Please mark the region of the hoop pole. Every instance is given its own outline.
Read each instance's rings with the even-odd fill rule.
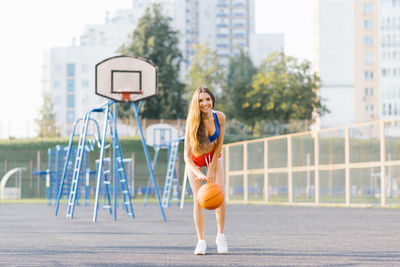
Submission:
[[[111,103],[111,101],[109,101],[105,111],[105,115],[103,127],[103,133],[101,143],[100,153],[98,170],[97,174],[96,189],[95,201],[93,218],[93,222],[96,222],[97,218],[98,206],[99,193],[100,189],[100,185],[102,178],[102,174],[104,159],[104,154],[106,139],[107,128],[108,118],[109,106]]]
[[[138,108],[135,103],[130,103],[132,108],[134,111],[135,116],[139,130],[141,138],[142,144],[145,154],[147,163],[154,186],[155,192],[159,205],[162,215],[164,221],[166,221],[166,217],[162,206],[158,188],[155,177],[154,171],[152,167],[151,161],[148,150],[146,145],[145,140],[142,129],[139,116],[140,110],[142,104],[142,100],[140,100],[139,103]]]
[[[152,180],[151,179],[151,175],[148,180],[148,184],[147,185],[145,194],[144,201],[143,205],[146,206],[146,202],[149,194],[150,192],[151,184]],[[152,165],[153,169],[154,170],[156,166],[159,152],[160,148],[160,147],[157,146],[155,149],[155,154],[154,156]]]
[[[113,154],[113,179],[114,187],[113,185],[114,203],[114,220],[117,220],[117,216],[118,198],[118,176],[117,171],[118,173],[117,160],[116,139],[116,131],[117,111],[117,106],[115,102],[113,104],[113,119],[111,123],[113,124],[112,138]]]

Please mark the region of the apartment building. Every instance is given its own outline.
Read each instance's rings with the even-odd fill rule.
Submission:
[[[321,117],[321,127],[327,127],[338,126],[353,123],[393,118],[399,115],[400,109],[400,0],[316,0],[315,5],[315,53],[314,66],[321,78],[320,96],[331,111],[331,113]]]
[[[256,65],[266,58],[270,52],[277,50],[283,52],[283,34],[255,34],[254,0],[136,0],[132,0],[132,9],[121,9],[112,14],[106,14],[105,23],[87,25],[80,36],[79,44],[66,47],[52,48],[43,55],[43,86],[50,94],[55,107],[56,123],[60,129],[63,136],[70,135],[74,121],[92,108],[106,100],[94,94],[95,65],[106,58],[117,55],[118,48],[123,44],[129,41],[129,37],[133,32],[140,18],[153,3],[160,3],[163,15],[169,17],[171,27],[177,30],[179,35],[179,47],[184,58],[180,77],[183,78],[190,64],[190,58],[194,55],[193,43],[208,44],[211,49],[216,50],[223,65],[228,62],[229,57],[238,55],[239,49],[243,49],[249,53]]]

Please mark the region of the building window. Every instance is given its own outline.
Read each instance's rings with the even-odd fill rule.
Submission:
[[[364,89],[364,98],[368,97],[369,96],[373,96],[374,94],[374,89],[372,88],[368,88],[368,87]]]
[[[67,95],[67,108],[74,108],[75,106],[75,96],[73,95]]]
[[[370,36],[365,36],[364,39],[364,46],[372,46],[374,43],[374,38]]]
[[[383,104],[382,109],[382,115],[386,115],[386,104]]]
[[[389,102],[388,107],[388,115],[392,115],[392,106]]]
[[[372,29],[374,28],[374,24],[373,20],[364,20],[364,29]]]
[[[67,122],[72,123],[70,122],[74,122],[75,118],[74,117],[74,111],[67,111]]]
[[[75,64],[67,64],[67,77],[71,77],[75,76]]]
[[[374,4],[372,3],[364,3],[363,6],[363,13],[364,15],[368,15],[372,13],[374,9]]]
[[[374,77],[374,72],[372,71],[365,71],[364,74],[364,78],[367,79],[373,79]]]
[[[75,92],[75,81],[74,79],[71,79],[67,80],[67,92]]]
[[[364,54],[364,63],[374,63],[375,61],[375,55],[373,54]]]

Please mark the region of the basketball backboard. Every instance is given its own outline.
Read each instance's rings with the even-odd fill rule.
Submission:
[[[178,139],[178,131],[173,127],[167,124],[155,124],[146,128],[146,141],[147,145],[154,147],[164,148],[168,147],[170,142]]]
[[[132,102],[147,98],[152,96],[157,95],[157,66],[150,62],[142,58],[130,56],[116,56],[114,57],[108,58],[96,64],[95,73],[95,92],[99,95],[117,101]]]

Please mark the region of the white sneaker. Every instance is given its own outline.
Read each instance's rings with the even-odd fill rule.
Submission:
[[[194,255],[205,255],[206,253],[206,244],[205,240],[199,240],[197,244],[196,248],[194,252]]]
[[[225,235],[223,234],[218,234],[216,239],[217,251],[217,252],[221,254],[225,254],[228,253],[228,249]]]

